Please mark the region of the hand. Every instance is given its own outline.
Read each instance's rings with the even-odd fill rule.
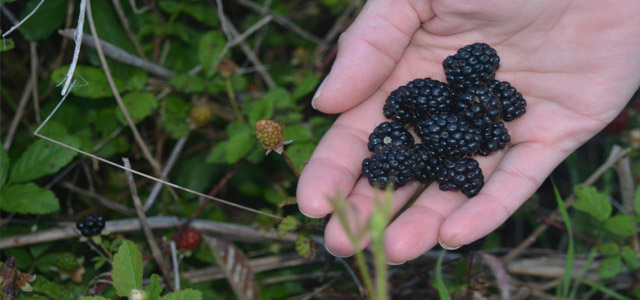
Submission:
[[[527,112],[521,117],[505,124],[512,137],[508,148],[486,157],[477,157],[485,177],[485,185],[478,196],[469,199],[459,192],[440,192],[437,183],[430,185],[417,200],[388,226],[385,239],[387,260],[391,263],[400,263],[417,257],[440,242],[443,246],[456,247],[470,243],[494,231],[531,196],[555,167],[577,148],[606,126],[624,107],[640,83],[640,1],[617,1],[604,4],[597,0],[563,1],[554,0],[522,1],[441,1],[378,0],[368,2],[354,23],[340,38],[338,56],[330,73],[316,93],[313,106],[324,113],[342,113],[323,138],[300,176],[297,193],[300,210],[309,217],[321,217],[333,212],[328,198],[340,192],[353,208],[351,221],[354,228],[364,225],[371,213],[375,191],[361,175],[361,162],[370,155],[366,141],[375,126],[384,121],[382,106],[391,91],[415,78],[429,77],[445,81],[442,61],[462,46],[476,42],[485,42],[497,50],[502,60],[495,79],[509,82],[521,92],[527,101]],[[329,221],[325,230],[326,247],[335,255],[346,256],[355,252],[335,215]],[[401,210],[420,186],[414,181],[394,192],[394,214]],[[366,247],[367,239],[359,247]]]

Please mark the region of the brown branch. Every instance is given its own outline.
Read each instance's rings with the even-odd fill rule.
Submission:
[[[128,216],[132,216],[136,215],[136,211],[129,207],[123,205],[107,198],[99,194],[81,188],[76,186],[69,182],[64,181],[60,183],[64,188],[68,189],[73,192],[80,194],[93,199],[97,201],[101,205],[108,208],[119,212]]]
[[[19,101],[17,109],[15,113],[14,117],[10,123],[8,132],[4,139],[4,143],[3,146],[5,150],[9,150],[19,123],[22,118],[23,113],[27,103],[32,89],[34,89],[34,82],[30,79],[27,83]]]
[[[141,46],[132,31],[130,26],[119,0],[112,0],[112,3],[115,9],[118,16],[120,22],[124,29],[127,36],[134,46],[138,55],[143,59],[148,61],[148,59],[143,51]]]

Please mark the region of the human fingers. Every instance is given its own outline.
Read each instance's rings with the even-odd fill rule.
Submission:
[[[312,100],[312,105],[317,109],[326,113],[338,113],[346,111],[369,97],[382,83],[390,74],[401,57],[416,31],[420,27],[422,20],[428,18],[429,12],[428,1],[421,1],[414,3],[407,0],[402,1],[392,0],[368,1],[354,22],[341,36],[338,43],[338,54],[330,72],[318,89]]]
[[[307,216],[316,218],[324,216],[332,211],[332,207],[328,199],[337,195],[349,195],[361,174],[362,162],[370,153],[367,146],[369,134],[377,125],[385,120],[379,109],[386,98],[384,92],[380,91],[366,101],[341,115],[323,137],[300,175],[297,188],[297,200],[300,211]]]

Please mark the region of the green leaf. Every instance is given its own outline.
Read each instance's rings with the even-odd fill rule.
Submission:
[[[624,262],[632,269],[636,269],[640,267],[640,262],[638,258],[638,253],[634,250],[629,247],[625,247],[621,252],[621,256]]]
[[[289,91],[281,87],[275,87],[269,91],[267,96],[273,99],[276,106],[276,108],[280,109],[289,108],[293,107],[293,101]]]
[[[71,93],[79,97],[92,98],[92,99],[110,97],[113,95],[105,75],[101,68],[86,66],[77,66],[74,72],[74,78],[77,79],[77,83]],[[63,82],[69,69],[69,66],[63,66],[54,71],[51,75],[52,81],[57,84]],[[114,81],[116,85],[118,92],[123,92],[126,86],[126,84],[120,79],[114,76]]]
[[[132,92],[125,95],[122,100],[126,107],[128,112],[135,123],[137,123],[141,121],[145,118],[151,115],[154,109],[158,108],[158,102],[154,95],[150,93],[146,92]],[[116,107],[116,115],[118,119],[121,123],[126,125],[127,123],[123,113],[120,109],[120,107]]]
[[[59,210],[59,201],[56,196],[52,191],[42,188],[33,183],[27,183],[25,184],[16,184],[8,185],[0,191],[2,201],[0,201],[0,209],[6,212],[12,213],[15,212],[22,214],[47,214],[55,212]]]
[[[40,293],[45,295],[52,299],[59,300],[63,300],[70,299],[70,293],[66,290],[64,286],[58,284],[48,280],[42,276],[38,275],[35,281],[31,283],[34,292]]]
[[[208,163],[222,163],[226,162],[226,152],[225,152],[227,147],[228,141],[220,141],[211,149],[206,159],[207,164]]]
[[[9,160],[8,154],[4,148],[5,147],[0,147],[0,189],[3,187],[7,180],[9,167],[10,163],[10,158]]]
[[[307,128],[300,125],[291,125],[293,126],[288,126],[284,128],[284,133],[283,131],[285,141],[291,140],[297,143],[310,141],[312,138],[312,132]]]
[[[300,222],[295,216],[291,215],[289,215],[280,222],[277,229],[278,230],[278,234],[281,238],[282,237],[286,234],[295,230],[299,227],[301,223]]]
[[[594,187],[583,185],[576,185],[574,191],[578,199],[573,205],[574,208],[589,214],[596,218],[598,220],[602,222],[609,218],[612,212],[612,207],[607,195],[603,193],[601,193]]]
[[[29,181],[46,175],[55,173],[72,161],[78,153],[62,147],[45,140],[38,140],[31,144],[27,149],[17,160],[13,165],[10,172],[9,181],[13,183],[17,183]],[[72,136],[60,137],[58,141],[72,147],[78,148],[81,144],[80,139]]]
[[[113,286],[116,290],[117,295],[121,297],[127,297],[132,289],[142,289],[142,283],[143,268],[142,263],[142,256],[135,243],[127,240],[119,247],[118,252],[114,255],[113,268],[111,275],[113,282]]]
[[[206,5],[193,4],[189,4],[184,7],[184,12],[192,17],[198,21],[212,27],[217,27],[219,22],[218,14],[210,6]]]
[[[634,200],[634,210],[637,216],[640,216],[640,185],[636,190]]]
[[[207,87],[207,83],[203,79],[199,77],[194,75],[184,74],[177,74],[170,79],[170,85],[180,91],[188,93],[199,93],[203,91]]]
[[[304,167],[306,163],[309,159],[315,148],[315,144],[307,142],[305,143],[294,143],[287,147],[286,152],[289,156],[292,161],[298,172],[301,172]]]
[[[315,242],[311,238],[309,232],[303,231],[297,237],[295,245],[295,249],[300,256],[304,258],[308,258],[311,259],[315,258],[316,253]]]
[[[5,52],[13,49],[14,47],[15,49],[15,44],[12,38],[4,38],[0,43],[0,52]]]
[[[604,228],[610,232],[614,234],[619,236],[626,237],[630,236],[636,233],[637,229],[635,223],[635,219],[633,216],[620,214],[610,218],[604,222]]]
[[[614,256],[619,254],[620,250],[617,244],[613,242],[609,242],[601,244],[599,250],[602,255],[609,256]]]
[[[254,103],[249,114],[249,122],[253,127],[257,121],[264,119],[271,119],[273,114],[274,106],[274,99],[270,97],[266,97]]]
[[[601,261],[598,269],[598,273],[601,277],[605,279],[609,279],[614,277],[623,271],[623,266],[622,261],[620,256],[615,256],[613,257],[608,257]]]
[[[316,74],[313,74],[304,78],[296,87],[294,91],[292,96],[294,101],[308,94],[316,88],[321,77],[320,73]]]
[[[150,278],[150,282],[148,286],[144,288],[144,290],[147,294],[149,296],[149,300],[156,300],[160,299],[160,295],[163,289],[161,285],[161,281],[159,275],[155,274],[152,274]]]
[[[225,148],[227,163],[231,164],[235,163],[241,159],[255,146],[256,140],[250,127],[247,126],[242,129],[232,134]]]
[[[220,60],[223,50],[226,44],[226,40],[224,36],[217,31],[210,31],[201,36],[199,43],[198,51],[198,55],[200,62],[207,77],[211,77],[215,72],[216,74],[215,63]]]
[[[202,298],[202,294],[200,291],[187,288],[189,289],[184,289],[179,291],[168,294],[161,298],[163,300],[201,300]]]
[[[188,114],[189,108],[188,104],[183,99],[173,95],[169,95],[163,107],[164,108],[161,113],[161,119],[164,129],[171,134],[171,137],[177,139],[181,137],[186,136],[189,132]]]
[[[49,0],[44,2],[32,16],[20,26],[20,31],[25,39],[32,41],[42,40],[48,37],[62,26],[65,19],[68,0]],[[40,0],[29,0],[19,19],[21,20],[34,10]]]

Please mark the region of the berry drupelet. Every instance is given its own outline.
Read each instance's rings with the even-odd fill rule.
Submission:
[[[368,149],[371,151],[376,151],[383,147],[390,146],[402,146],[409,147],[414,144],[414,138],[404,126],[396,122],[383,122],[374,129],[373,133],[370,134],[369,138]]]
[[[371,157],[364,160],[362,164],[362,173],[368,177],[369,183],[373,186],[383,189],[390,186],[396,189],[403,186],[412,179],[413,175],[414,160],[410,148],[402,146],[391,146],[389,147],[384,147],[373,153]]]
[[[458,50],[456,54],[448,57],[442,62],[447,80],[453,90],[458,91],[463,91],[471,87],[487,84],[495,77],[495,73],[499,66],[500,60],[495,49],[484,43],[475,43],[464,47]]]
[[[429,149],[433,155],[454,158],[460,158],[472,155],[477,149],[482,141],[479,131],[464,120],[456,115],[435,115],[421,122],[416,125],[416,132],[423,142]]]
[[[93,215],[93,214],[85,217],[82,221],[78,221],[76,224],[76,228],[80,231],[83,236],[89,237],[100,234],[100,233],[105,227],[105,220],[103,216],[99,215]]]
[[[449,160],[443,163],[437,170],[437,181],[440,183],[439,188],[444,191],[453,190],[459,190],[468,197],[473,197],[477,195],[484,184],[484,177],[477,161],[471,157],[458,160]]]

